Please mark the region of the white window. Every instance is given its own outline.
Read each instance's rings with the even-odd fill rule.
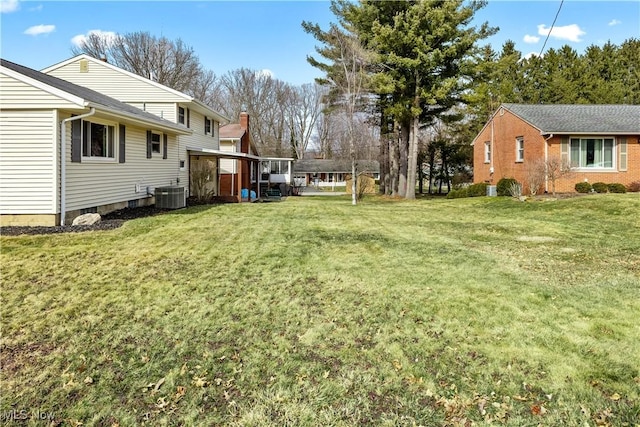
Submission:
[[[205,135],[211,134],[211,120],[205,116],[204,123],[204,131]]]
[[[152,153],[161,153],[161,135],[156,133],[152,133],[151,138],[151,149]]]
[[[178,123],[183,124],[185,124],[185,109],[182,107],[178,107]]]
[[[485,163],[490,163],[491,161],[491,143],[488,141],[484,143],[484,153]]]
[[[83,123],[82,146],[83,144],[82,153],[83,157],[92,158],[100,158],[115,159],[115,126],[107,124],[84,121]]]
[[[271,174],[287,174],[288,172],[288,161],[284,160],[280,161],[272,160],[271,163]]]
[[[615,151],[613,138],[570,138],[570,158],[571,166],[576,168],[603,169],[613,169],[614,165]]]
[[[522,137],[517,137],[516,140],[516,162],[523,162],[524,160],[524,138]]]

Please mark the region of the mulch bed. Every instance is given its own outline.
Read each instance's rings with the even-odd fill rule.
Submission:
[[[140,218],[161,214],[168,211],[164,209],[158,209],[154,205],[145,207],[131,208],[126,208],[103,215],[101,221],[93,225],[85,226],[74,226],[70,225],[60,226],[0,226],[0,235],[5,236],[13,236],[26,234],[31,235],[54,234],[72,232],[77,232],[107,230],[115,229],[121,226],[125,221]]]

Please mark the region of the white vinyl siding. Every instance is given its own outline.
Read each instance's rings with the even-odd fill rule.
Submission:
[[[66,206],[67,211],[75,210],[145,198],[146,194],[146,187],[158,187],[176,185],[176,179],[178,175],[178,144],[174,135],[168,135],[168,158],[164,159],[160,156],[155,156],[149,160],[146,156],[146,130],[158,131],[127,125],[126,130],[126,163],[108,162],[89,162],[71,163],[70,142],[71,127],[68,123],[67,127],[66,162],[67,189]],[[136,192],[136,184],[142,188],[142,192]],[[181,181],[179,185],[187,186],[187,182]]]
[[[169,121],[176,123],[178,122],[177,120],[175,104],[173,103],[147,102],[133,102],[128,104],[147,112],[148,112]],[[110,97],[112,95],[106,94]]]
[[[57,212],[57,182],[56,178],[57,168],[56,135],[57,130],[56,121],[56,114],[54,110],[11,111],[1,110],[0,115],[0,213],[5,214],[53,214]]]
[[[224,159],[220,159],[220,173],[227,174],[232,173],[236,173],[237,161],[233,159],[226,159],[222,158]],[[233,140],[235,141],[224,141],[220,146],[220,151],[229,152],[236,152],[241,151],[237,148],[241,142]]]
[[[60,97],[1,73],[0,78],[0,109],[16,108],[33,109],[42,109],[69,108],[78,108],[78,106]]]
[[[185,99],[177,94],[161,89],[150,81],[139,79],[110,67],[98,61],[88,61],[88,72],[81,72],[80,66],[82,58],[51,70],[46,73],[79,85],[88,87],[96,91],[127,103],[179,102]]]

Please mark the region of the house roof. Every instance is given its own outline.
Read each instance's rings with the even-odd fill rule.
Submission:
[[[524,120],[540,130],[541,134],[563,134],[567,133],[574,134],[640,134],[640,105],[556,105],[524,104],[507,104],[501,106]]]
[[[214,110],[209,106],[203,102],[189,95],[152,80],[146,78],[126,70],[104,61],[86,54],[81,54],[43,69],[42,72],[47,73],[51,71],[64,66],[80,59],[84,59],[101,65],[107,67],[136,79],[152,85],[160,89],[184,99],[185,102],[191,103],[194,108],[203,114],[212,116],[218,121],[222,123],[228,123],[230,119],[218,112]]]
[[[300,160],[296,160],[294,164],[294,172],[307,173],[350,173],[352,169],[351,162],[350,160],[329,159],[304,159]],[[379,172],[380,168],[378,161],[357,160],[357,164],[358,170],[362,171],[365,170],[371,172]]]
[[[125,119],[154,125],[162,129],[171,131],[178,134],[189,134],[193,132],[184,126],[164,119],[85,87],[63,80],[0,58],[0,65],[14,77],[68,100],[82,108],[94,108],[109,115]]]
[[[245,129],[241,125],[236,123],[237,124],[229,124],[219,127],[219,135],[220,139],[241,139],[245,133]]]

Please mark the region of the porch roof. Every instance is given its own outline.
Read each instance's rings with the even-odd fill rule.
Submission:
[[[263,160],[261,157],[246,153],[238,152],[232,152],[217,150],[210,149],[199,147],[191,147],[187,146],[187,151],[192,155],[212,156],[214,157],[236,159],[247,159],[254,160],[258,161]]]

